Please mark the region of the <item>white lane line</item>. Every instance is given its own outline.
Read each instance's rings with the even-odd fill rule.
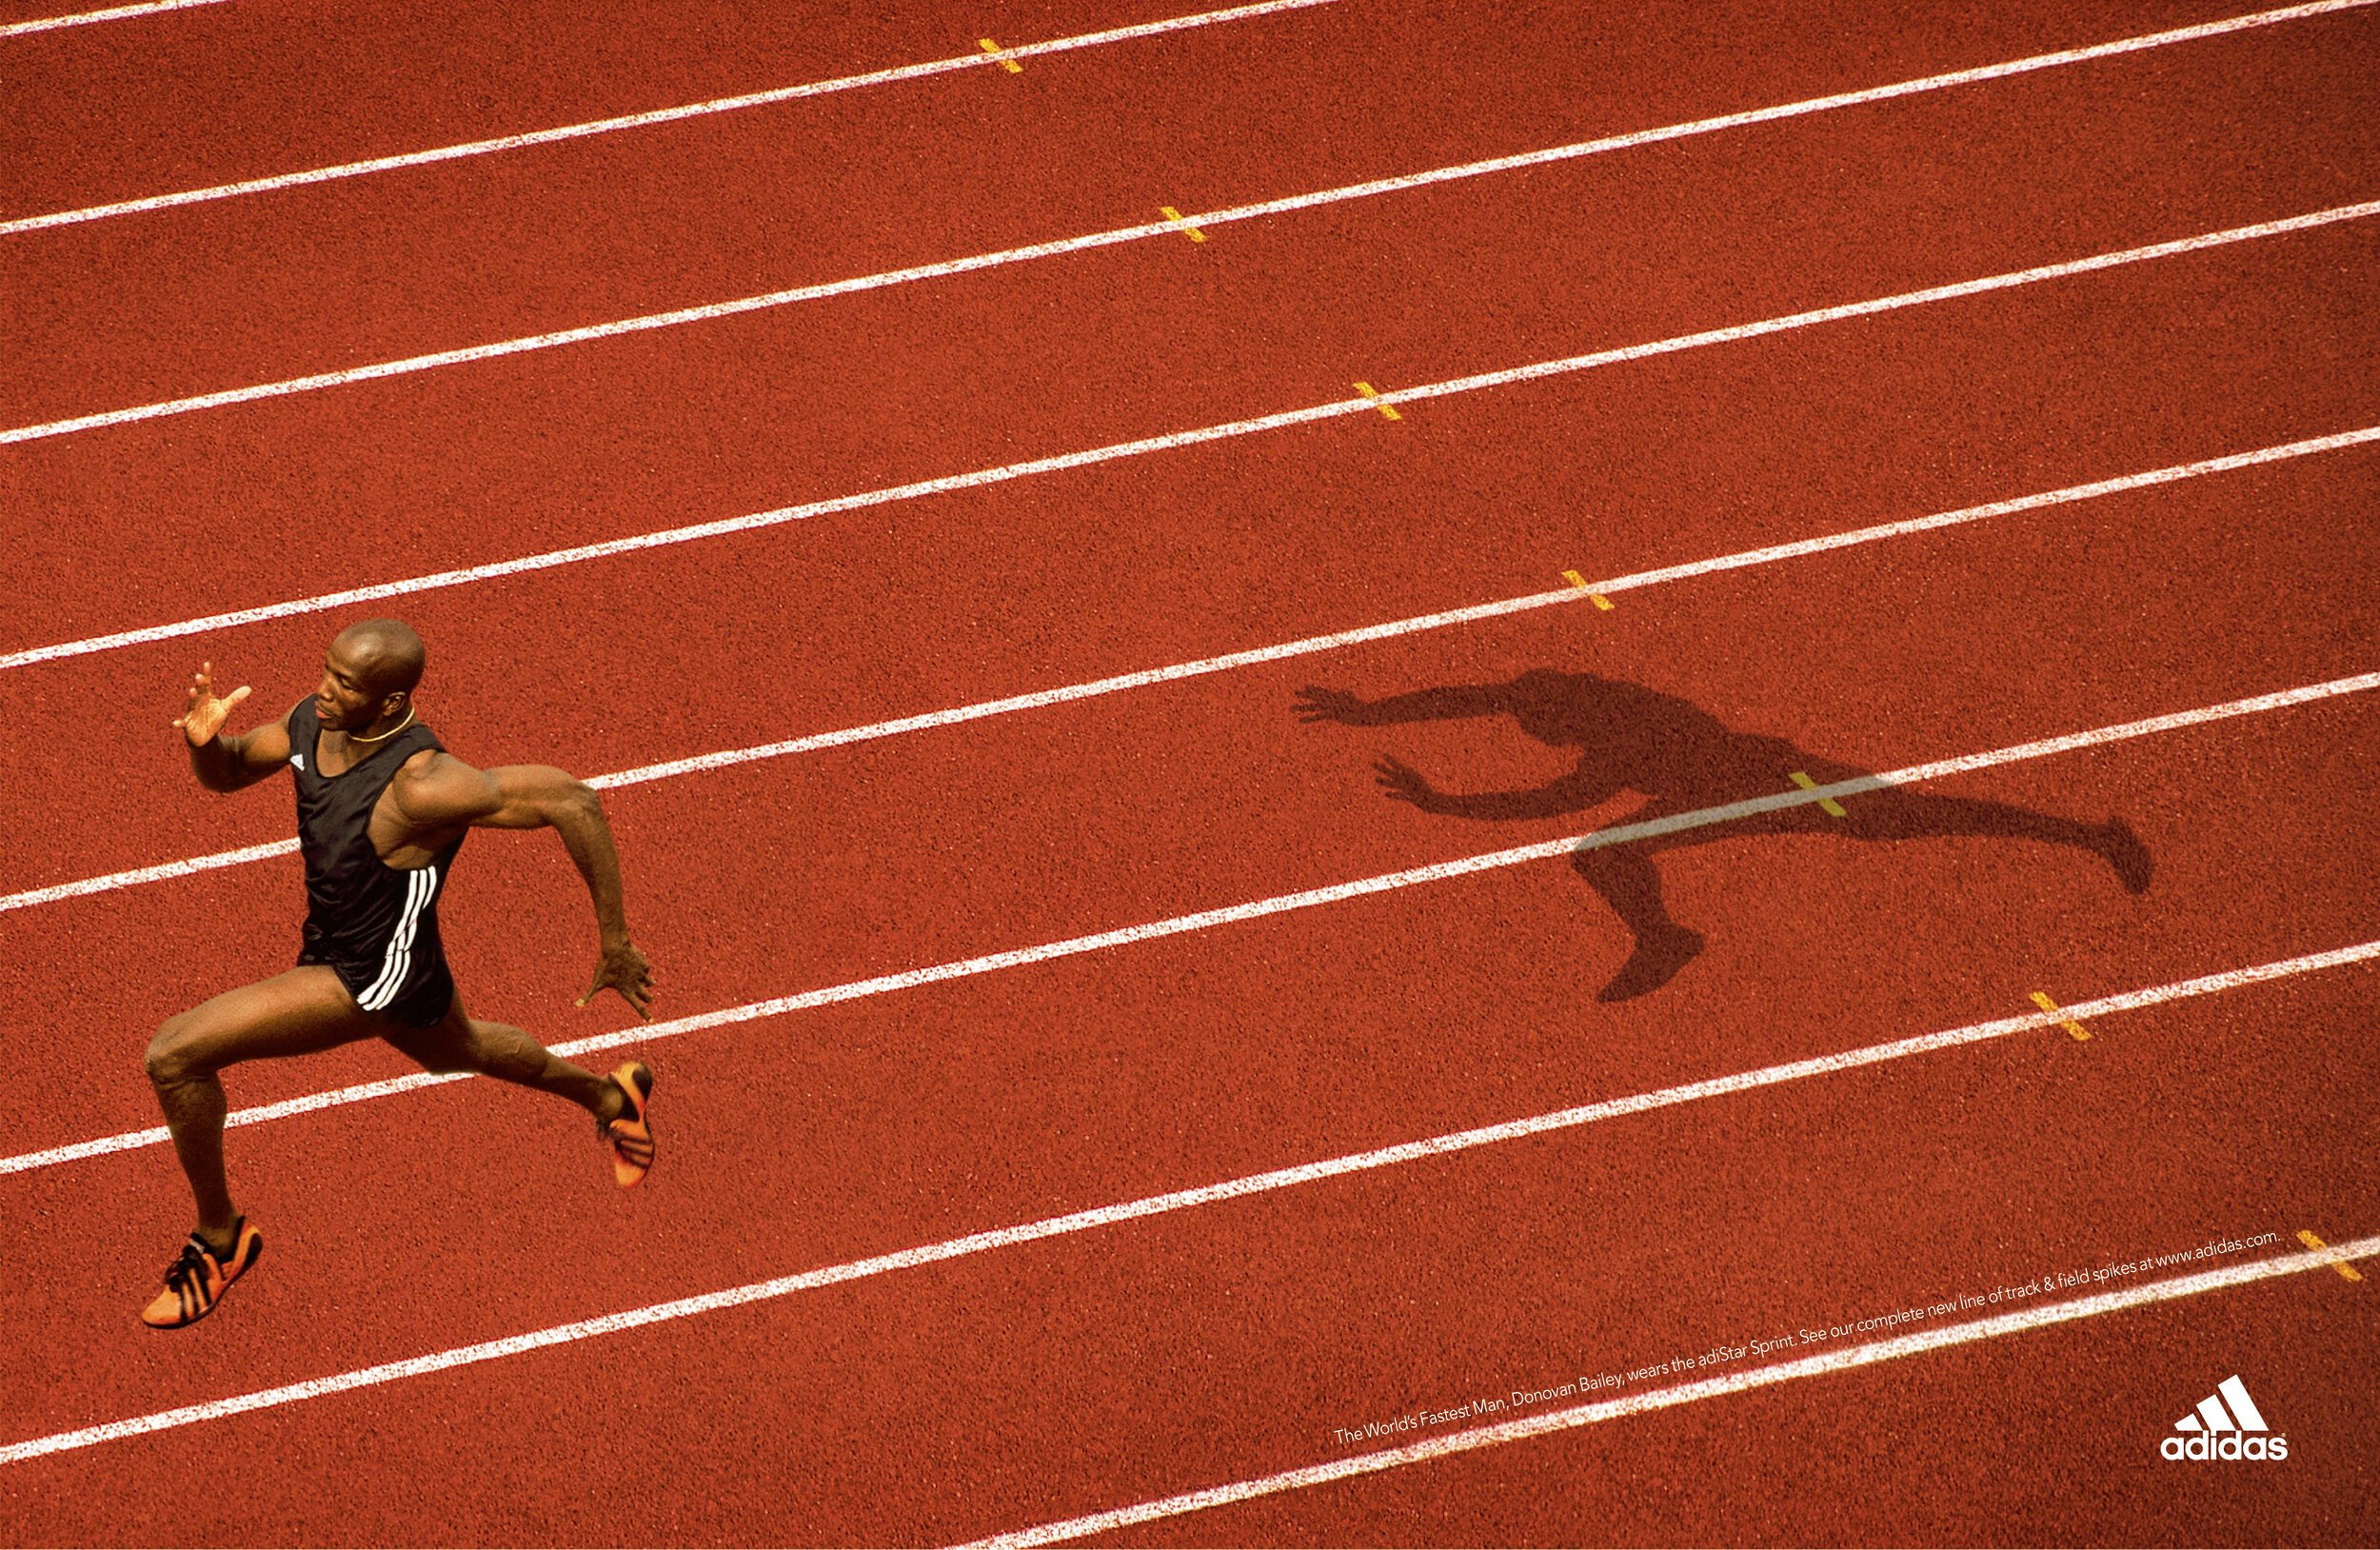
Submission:
[[[1988,277],[1381,393],[829,499],[493,563],[0,655],[2,669],[545,569],[857,509],[1002,483],[1356,414],[1370,414],[1381,406],[1487,389],[1690,349],[1731,343],[2292,233],[2380,213],[2379,200]]]
[[[1002,50],[998,56],[981,52],[818,82],[313,169],[0,222],[0,236],[484,155],[904,81],[1030,56],[1058,53],[1338,3],[1334,0],[1266,0],[1257,3]],[[2237,26],[2267,25],[2259,18],[2243,18]],[[2352,5],[2375,4],[2380,0],[2351,0]],[[2273,12],[2272,21],[2296,19]],[[220,0],[186,0],[189,3],[216,3]]]
[[[2052,1012],[2040,1012],[1590,1104],[1562,1111],[1301,1164],[977,1234],[811,1271],[329,1377],[1,1446],[0,1464],[410,1378],[975,1254],[1414,1162],[1670,1106],[2048,1027],[2070,1016],[2096,1015],[2226,990],[2380,956],[2380,941],[2114,996]],[[2349,1243],[2300,1256],[2310,1266],[2368,1249]]]
[[[1371,626],[1044,690],[739,749],[720,751],[590,777],[585,784],[600,789],[615,788],[1039,708],[1570,603],[1588,598],[1945,528],[1984,519],[2112,494],[2380,441],[2380,427],[2371,427],[1930,515],[1644,571],[1588,584]],[[0,896],[0,913],[297,853],[295,840],[284,840]]]
[[[298,853],[299,845],[294,838],[133,869],[23,892],[0,898],[0,912],[80,897]]]
[[[127,5],[85,13],[65,15],[0,26],[0,37],[30,33],[222,3],[226,0],[148,0],[148,3]]]
[[[2380,671],[1806,788],[1792,788],[1735,803],[1559,839],[1050,943],[914,969],[553,1044],[553,1052],[568,1057],[803,1011],[829,1004],[1171,937],[1600,847],[1726,822],[1788,807],[2088,748],[2380,687]],[[254,1123],[394,1095],[441,1080],[417,1075],[311,1095],[229,1115],[228,1124]],[[167,1132],[153,1128],[0,1159],[0,1176],[162,1143]],[[2095,1001],[2008,1022],[2009,1029],[2083,1020],[2112,1004]]]
[[[1511,1442],[1787,1381],[1835,1373],[1954,1346],[2303,1272],[2319,1267],[2319,1254],[2296,1253],[1872,1342],[1864,1345],[1458,1432],[1418,1442],[973,1541],[962,1550],[1022,1550],[1274,1494],[1300,1489],[1489,1446]],[[2380,1252],[2380,1235],[2353,1241],[2352,1258],[2368,1258]]]

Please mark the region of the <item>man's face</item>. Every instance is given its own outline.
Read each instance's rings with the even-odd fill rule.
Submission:
[[[321,725],[344,731],[361,731],[370,726],[399,697],[375,695],[366,685],[370,664],[364,654],[343,637],[333,643],[326,658],[324,675],[314,699]]]

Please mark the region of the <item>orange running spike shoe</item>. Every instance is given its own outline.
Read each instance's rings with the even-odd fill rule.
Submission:
[[[165,1288],[142,1312],[143,1322],[155,1329],[176,1329],[195,1322],[208,1314],[228,1287],[252,1266],[261,1256],[262,1235],[242,1218],[235,1223],[233,1250],[221,1260],[195,1230],[175,1262],[167,1268]]]
[[[648,1105],[654,1085],[654,1077],[646,1064],[633,1061],[618,1067],[609,1079],[622,1092],[626,1103],[620,1116],[599,1126],[599,1132],[612,1149],[616,1181],[622,1188],[631,1187],[641,1181],[654,1162],[655,1150]]]

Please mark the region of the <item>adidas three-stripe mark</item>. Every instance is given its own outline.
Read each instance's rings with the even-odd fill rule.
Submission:
[[[2195,1414],[2186,1416],[2176,1423],[2175,1431],[2183,1432],[2217,1432],[2231,1431],[2265,1432],[2270,1430],[2238,1376],[2234,1375],[2219,1384],[2216,1392],[2198,1403]],[[2230,1408],[2227,1412],[2224,1404],[2228,1400]]]
[[[381,974],[358,999],[358,1006],[368,1011],[384,1010],[393,1002],[410,968],[410,950],[422,913],[437,891],[438,869],[432,864],[408,875],[407,899],[385,955]]]

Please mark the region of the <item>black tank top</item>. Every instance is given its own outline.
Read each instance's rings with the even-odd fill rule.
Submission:
[[[387,866],[368,836],[369,816],[398,770],[414,753],[444,746],[426,725],[416,723],[371,749],[336,778],[319,772],[320,723],[310,697],[293,709],[288,724],[300,845],[305,865],[308,901],[304,957],[334,966],[365,1010],[385,1010],[431,972],[444,970],[434,908],[462,839],[443,849],[426,867],[402,870]]]

